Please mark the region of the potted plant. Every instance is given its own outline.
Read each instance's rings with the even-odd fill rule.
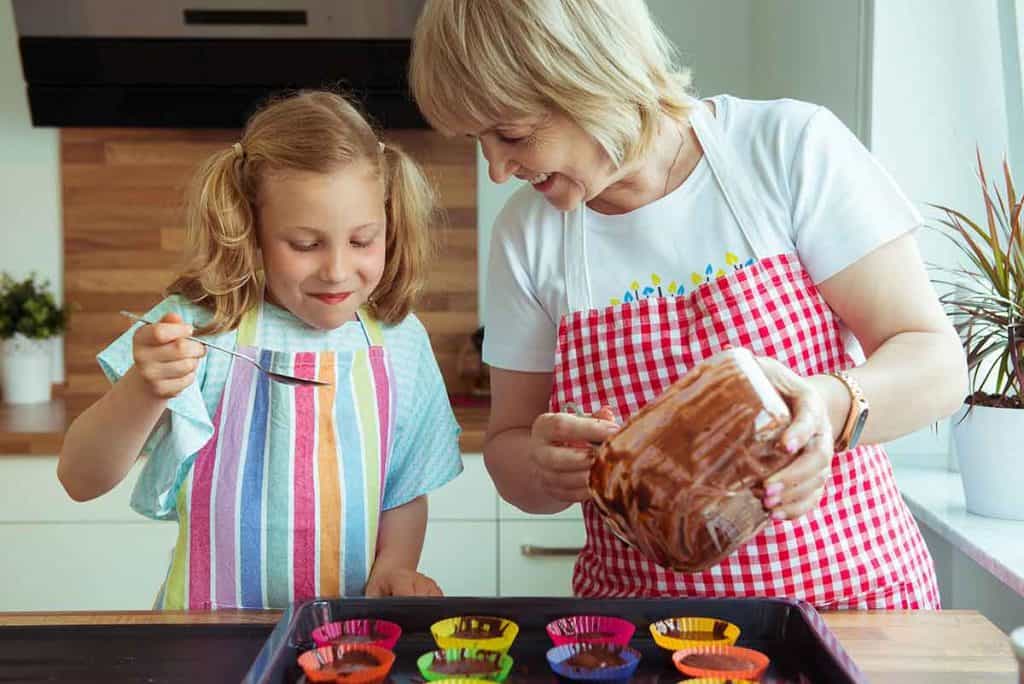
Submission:
[[[955,243],[966,258],[962,267],[940,269],[952,278],[936,281],[952,287],[941,299],[962,339],[967,358],[971,392],[961,410],[954,416],[953,431],[968,512],[991,517],[1024,520],[1024,346],[1024,237],[1022,223],[1023,196],[1017,197],[1009,165],[1003,161],[1003,189],[995,181],[989,187],[979,152],[978,169],[985,210],[985,222],[975,222],[959,211],[939,205],[932,205],[943,213],[940,230]]]
[[[2,385],[5,402],[16,404],[49,402],[52,382],[50,338],[57,336],[65,329],[66,321],[65,309],[58,307],[46,281],[38,282],[34,273],[21,282],[4,273],[0,277],[0,337],[3,341],[3,364]]]

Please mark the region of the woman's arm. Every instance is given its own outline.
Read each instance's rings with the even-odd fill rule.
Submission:
[[[417,572],[425,535],[428,507],[426,496],[420,496],[405,504],[385,511],[381,515],[377,552],[365,590],[367,597],[394,596],[441,596],[441,591],[433,580]]]
[[[587,487],[593,456],[591,449],[585,446],[570,446],[602,441],[619,428],[614,422],[547,412],[553,374],[521,372],[492,368],[490,372],[491,388],[491,409],[484,449],[485,464],[501,496],[508,502],[529,513],[557,513],[574,503],[589,498]]]
[[[861,443],[885,442],[915,431],[951,414],[961,405],[968,388],[966,361],[960,340],[941,306],[929,280],[913,236],[907,234],[883,246],[819,285],[820,291],[830,306],[849,328],[864,349],[867,361],[850,372],[862,388],[870,404],[870,413],[861,437]],[[829,375],[809,378],[825,399],[834,433],[837,437],[843,429],[850,407],[850,397],[844,384]]]

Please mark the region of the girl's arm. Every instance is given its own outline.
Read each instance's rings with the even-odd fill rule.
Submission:
[[[67,431],[59,457],[57,472],[59,480],[71,498],[77,501],[88,501],[109,491],[122,481],[138,457],[148,437],[166,408],[167,400],[153,396],[145,387],[145,382],[134,366],[99,400],[74,420]]]
[[[139,455],[149,435],[165,410],[170,398],[180,393],[194,381],[199,360],[205,353],[201,344],[183,338],[193,334],[192,326],[184,323],[177,313],[167,313],[158,323],[138,328],[133,337],[133,366],[104,396],[75,420],[67,431],[59,457],[57,475],[68,494],[77,501],[87,501],[108,492],[124,478]]]
[[[365,590],[366,597],[399,596],[442,596],[441,590],[432,579],[416,571],[420,558],[425,534],[428,508],[426,495],[418,497],[407,503],[384,512],[381,517],[377,552]]]

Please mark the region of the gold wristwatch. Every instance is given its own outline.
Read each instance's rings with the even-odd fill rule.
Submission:
[[[869,404],[858,382],[849,374],[845,371],[840,370],[829,373],[840,381],[846,386],[851,398],[851,407],[842,431],[835,441],[835,452],[842,452],[854,448],[858,443],[869,413]]]

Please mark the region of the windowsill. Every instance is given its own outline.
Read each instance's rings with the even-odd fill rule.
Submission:
[[[894,471],[897,484],[910,510],[920,523],[928,527],[1018,594],[1024,596],[1024,522],[983,517],[967,512],[960,474],[943,469],[897,466]]]

